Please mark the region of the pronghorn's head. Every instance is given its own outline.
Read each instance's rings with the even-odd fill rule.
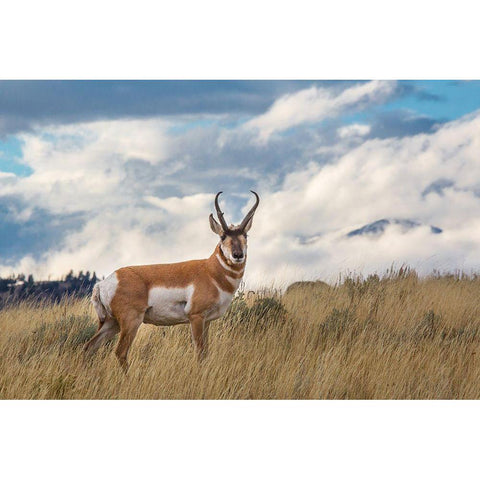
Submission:
[[[218,192],[215,198],[215,206],[219,222],[215,220],[212,214],[210,216],[210,224],[212,231],[220,236],[220,247],[224,256],[230,263],[239,264],[245,262],[247,249],[247,232],[251,229],[254,214],[259,202],[259,198],[256,192],[250,191],[256,196],[256,202],[239,225],[227,225],[218,203],[218,197],[223,192]]]

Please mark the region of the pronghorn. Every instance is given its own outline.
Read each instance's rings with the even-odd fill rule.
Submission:
[[[94,286],[92,296],[92,301],[99,319],[99,328],[96,334],[85,346],[86,352],[94,352],[105,342],[111,339],[120,331],[120,337],[116,350],[117,357],[124,369],[128,368],[127,355],[139,327],[143,323],[165,326],[190,323],[193,341],[200,360],[206,354],[208,326],[208,322],[222,316],[229,306],[243,276],[247,254],[247,233],[251,228],[254,214],[259,204],[259,196],[252,191],[256,198],[255,203],[239,226],[227,225],[218,202],[221,191],[215,196],[215,206],[219,222],[210,214],[209,220],[212,231],[220,236],[220,240],[211,256],[207,259],[186,261],[178,263],[122,267]]]

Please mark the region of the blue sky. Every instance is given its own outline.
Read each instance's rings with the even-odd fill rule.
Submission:
[[[479,206],[480,179],[476,177],[477,114],[480,107],[480,81],[436,81],[0,81],[0,222],[4,236],[0,244],[0,273],[32,272],[39,276],[60,276],[71,268],[96,270],[102,275],[125,263],[149,263],[187,259],[189,251],[198,257],[210,254],[204,245],[215,243],[206,223],[214,192],[225,190],[225,207],[233,221],[238,221],[247,207],[249,189],[258,189],[265,210],[259,212],[257,241],[252,229],[252,243],[256,248],[257,268],[252,268],[252,279],[332,277],[348,268],[363,271],[378,270],[394,262],[408,262],[427,272],[434,268],[476,268],[472,239],[477,237],[477,224],[464,213]],[[345,234],[383,218],[395,219],[381,236],[353,239]],[[374,245],[383,253],[372,259],[364,252]],[[434,251],[426,262],[424,247],[418,247],[419,238]],[[442,227],[443,235],[429,236],[430,224]],[[205,230],[197,243],[191,234],[197,229]],[[274,274],[265,268],[269,261],[279,266]],[[406,232],[397,227],[412,224],[421,226]],[[268,243],[275,231],[275,248]],[[266,209],[276,212],[272,219]],[[282,225],[280,218],[291,219]]]

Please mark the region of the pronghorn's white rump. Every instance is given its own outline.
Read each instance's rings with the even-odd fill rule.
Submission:
[[[99,319],[100,323],[104,323],[105,320],[107,316],[107,312],[105,308],[101,302],[100,295],[100,286],[98,282],[94,287],[92,293],[91,301],[94,306],[96,312]]]
[[[112,316],[112,313],[110,305],[113,298],[114,298],[117,289],[118,283],[118,279],[115,271],[103,280],[96,284],[95,288],[98,288],[99,295],[99,299],[103,307],[106,311],[108,315]],[[93,303],[93,297],[92,300]]]
[[[247,233],[251,228],[254,213],[259,203],[259,196],[254,192],[256,201],[239,226],[227,225],[218,203],[219,191],[215,198],[215,206],[219,223],[210,215],[210,226],[213,232],[220,236],[220,240],[211,256],[206,259],[189,261],[177,263],[122,267],[94,286],[92,301],[100,321],[99,331],[85,346],[86,351],[95,351],[105,341],[111,338],[120,330],[120,339],[116,349],[116,354],[122,365],[126,368],[128,351],[140,325],[146,323],[162,326],[190,323],[193,339],[200,359],[206,353],[208,322],[218,318],[226,312],[243,277],[246,260],[247,244]]]

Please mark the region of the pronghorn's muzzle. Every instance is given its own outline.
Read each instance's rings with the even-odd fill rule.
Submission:
[[[244,258],[244,256],[243,252],[235,252],[231,254],[235,262],[239,263],[243,262]]]

